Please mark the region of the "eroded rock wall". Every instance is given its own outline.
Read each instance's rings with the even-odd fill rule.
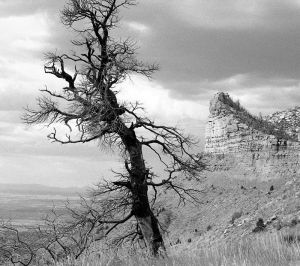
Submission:
[[[272,151],[248,152],[216,154],[210,154],[208,160],[209,169],[212,171],[230,171],[233,177],[241,179],[245,178],[248,179],[256,179],[262,181],[284,177],[295,177],[300,175],[300,155],[299,151],[291,150],[283,150],[285,151],[274,152]]]
[[[214,96],[210,103],[210,114],[206,126],[205,150],[208,154],[209,167],[213,170],[224,171],[230,170],[239,177],[253,178],[261,180],[265,180],[285,176],[300,176],[300,147],[299,142],[280,138],[274,135],[270,135],[252,127],[240,118],[235,106],[231,104],[232,100],[227,93],[219,93]]]
[[[264,134],[254,129],[249,128],[247,125],[239,121],[235,118],[233,114],[225,116],[210,116],[206,126],[205,147],[205,151],[211,153],[228,153],[250,151],[260,151],[264,149],[277,149],[277,139],[275,136],[269,135]]]
[[[223,93],[217,93],[210,103],[210,114],[206,125],[205,140],[205,151],[209,153],[219,154],[224,153],[231,153],[251,151],[252,152],[265,151],[269,151],[271,150],[276,151],[290,149],[290,148],[295,149],[296,146],[299,146],[299,143],[279,138],[273,135],[269,135],[251,127],[239,118],[237,110],[227,104],[230,100],[229,94]]]

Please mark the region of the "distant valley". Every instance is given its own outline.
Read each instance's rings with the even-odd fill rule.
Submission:
[[[76,196],[76,195],[84,193],[88,188],[89,187],[68,187],[64,188],[58,187],[47,186],[36,184],[0,184],[0,193],[22,194],[37,195],[51,195],[72,196]]]
[[[11,219],[12,223],[20,225],[33,225],[41,222],[44,217],[54,208],[62,212],[67,201],[75,205],[80,195],[84,194],[88,188],[65,188],[51,187],[34,184],[25,185],[13,184],[0,184],[0,219],[6,221]]]

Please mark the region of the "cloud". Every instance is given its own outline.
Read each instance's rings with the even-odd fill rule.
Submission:
[[[254,27],[262,23],[264,11],[264,1],[253,1],[241,0],[237,1],[227,0],[220,2],[216,0],[204,1],[206,0],[194,0],[180,1],[176,0],[172,6],[174,13],[178,14],[179,18],[187,23],[191,24],[192,26],[196,26],[212,28],[237,28]]]
[[[46,42],[50,35],[48,31],[49,28],[45,18],[43,15],[30,15],[23,17],[5,17],[0,18],[0,29],[2,33],[0,37],[1,61],[5,60],[6,62],[9,56],[10,61],[23,61],[24,59],[28,60],[31,56],[33,52],[41,51],[47,44]],[[10,64],[7,61],[6,64]],[[9,30],[6,28],[9,27]]]
[[[140,48],[138,56],[143,60],[160,64],[161,70],[154,75],[154,80],[150,81],[136,76],[120,86],[121,91],[119,95],[123,100],[133,101],[138,100],[143,103],[150,117],[168,124],[177,124],[187,131],[203,138],[205,120],[208,114],[208,102],[214,93],[220,90],[229,92],[235,99],[239,98],[244,106],[254,113],[268,113],[294,105],[299,102],[300,44],[300,0],[281,0],[236,0],[212,1],[202,0],[171,1],[153,0],[151,1],[140,1],[139,5],[121,11],[123,25],[114,32],[117,38],[130,36],[136,39]],[[64,186],[74,178],[76,184],[91,182],[103,170],[105,174],[109,168],[118,167],[118,161],[114,155],[106,160],[106,153],[100,153],[97,144],[85,145],[63,146],[49,143],[46,138],[49,129],[34,127],[29,129],[23,126],[19,118],[23,107],[28,104],[33,106],[40,89],[46,85],[52,89],[57,90],[63,86],[63,82],[50,75],[45,75],[43,71],[43,53],[50,50],[62,53],[72,50],[70,41],[75,35],[60,23],[58,10],[67,2],[58,0],[50,1],[46,0],[32,1],[14,0],[8,1],[0,0],[0,85],[0,156],[3,163],[0,169],[4,174],[2,179],[24,182],[53,182]],[[82,176],[90,176],[85,181]]]
[[[132,21],[125,23],[129,26],[128,27],[135,31],[139,32],[140,33],[147,33],[150,29],[149,27],[141,23],[133,21]]]
[[[227,79],[237,75],[245,75],[249,76],[247,87],[254,83],[260,86],[259,82],[268,80],[275,85],[277,80],[297,80],[300,67],[300,54],[298,53],[300,28],[299,2],[290,0],[286,1],[268,0],[243,1],[226,0],[221,4],[216,1],[197,1],[193,0],[165,2],[156,0],[151,2],[141,1],[138,5],[127,10],[122,10],[123,28],[116,33],[125,36],[129,35],[137,38],[140,48],[139,53],[140,58],[150,62],[158,62],[162,68],[154,77],[161,86],[169,91],[171,97],[183,97],[188,100],[197,99],[212,91],[221,88],[208,89],[198,84],[207,84],[211,87],[221,80]],[[43,25],[49,36],[41,38],[41,42],[31,46],[36,49],[44,47],[44,51],[57,48],[59,52],[67,52],[70,48],[69,40],[73,37],[72,33],[61,25],[56,11],[64,4],[55,2],[54,8],[44,0],[40,6],[32,4],[23,11],[16,11],[12,14],[19,15],[27,14],[30,18],[30,11],[45,22],[37,24]],[[14,44],[24,44],[30,48],[33,38],[22,38]],[[19,2],[15,1],[14,7],[18,7]],[[48,15],[56,14],[53,18]]]
[[[179,0],[174,0],[170,8],[173,14],[176,14],[178,18],[193,27],[198,27],[212,29],[235,30],[254,29],[262,28],[270,30],[274,29],[278,30],[287,25],[292,25],[295,20],[298,22],[299,8],[300,8],[299,1],[291,0],[284,1],[278,0],[254,0],[250,1],[246,0],[225,0],[221,3],[217,0],[212,0],[208,1],[204,0],[188,0],[183,2]]]
[[[18,16],[31,15],[37,13],[45,12],[54,14],[63,7],[64,3],[64,1],[56,0],[50,0],[52,1],[45,0],[33,1],[13,0],[0,0],[0,17],[9,17]]]
[[[199,100],[199,96],[205,96],[209,92],[222,89],[214,86],[221,80],[229,79],[234,76],[241,75],[246,75],[250,78],[246,80],[241,85],[250,88],[254,83],[261,88],[267,82],[275,87],[279,86],[284,82],[291,80],[295,81],[299,80],[300,62],[299,44],[300,24],[300,13],[299,4],[294,1],[236,1],[230,0],[220,3],[216,1],[183,1],[162,2],[157,0],[149,2],[143,1],[137,7],[125,11],[124,17],[145,25],[151,25],[151,35],[145,36],[138,36],[142,44],[139,55],[145,60],[151,62],[159,62],[161,69],[154,77],[156,81],[171,92],[170,96]],[[210,88],[198,86],[205,83]]]
[[[153,117],[157,118],[165,122],[176,123],[176,121],[182,120],[187,118],[200,119],[206,119],[202,116],[203,110],[207,107],[200,104],[200,102],[196,102],[190,99],[178,99],[171,97],[171,91],[163,87],[158,83],[139,76],[135,76],[123,83],[119,86],[120,92],[118,95],[121,100],[127,102],[138,102],[142,104],[148,114]]]

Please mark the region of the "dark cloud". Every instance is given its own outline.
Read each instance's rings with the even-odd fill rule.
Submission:
[[[153,1],[142,1],[136,6],[121,11],[123,26],[116,31],[116,35],[131,36],[137,39],[140,46],[139,57],[150,62],[158,62],[162,69],[154,75],[155,80],[169,90],[172,97],[207,101],[213,92],[220,90],[226,90],[243,95],[247,95],[258,87],[268,91],[267,86],[279,91],[281,87],[289,87],[298,86],[300,67],[300,10],[294,1],[268,1],[256,2],[264,11],[256,16],[257,23],[240,27],[238,23],[242,16],[236,11],[230,11],[227,15],[237,16],[236,20],[232,19],[232,25],[224,27],[202,25],[193,21],[189,22],[189,17],[183,17],[183,13],[175,6],[179,1],[168,2],[157,0]],[[0,1],[1,7],[0,15],[26,15],[41,12],[46,12],[50,25],[50,31],[51,37],[47,40],[48,46],[44,48],[43,52],[56,49],[60,52],[65,52],[71,49],[70,40],[75,36],[60,23],[58,12],[66,2],[57,0],[53,1],[42,0],[38,1]],[[128,26],[129,22],[141,23],[150,29],[144,33],[136,31]],[[245,76],[235,85],[222,81],[240,75]],[[197,13],[201,21],[201,13],[198,9],[193,16],[197,21]],[[225,23],[230,17],[214,18]],[[37,51],[34,56],[42,58],[42,51]],[[234,1],[230,0],[225,3],[230,6]],[[289,99],[289,95],[284,95],[285,100]]]
[[[172,8],[177,2],[166,3],[162,1],[142,1],[136,6],[122,12],[123,21],[135,21],[149,26],[151,30],[149,34],[134,34],[128,30],[122,35],[131,34],[140,39],[141,43],[140,56],[149,61],[159,62],[162,70],[154,76],[170,88],[190,90],[183,87],[187,82],[192,84],[203,80],[215,81],[239,74],[247,74],[267,78],[297,79],[300,68],[300,55],[299,51],[300,43],[300,9],[295,7],[291,1],[274,1],[265,2],[265,12],[262,18],[264,24],[243,28],[212,28],[196,25],[192,25],[183,20]],[[8,1],[0,0],[1,9],[0,15],[26,15],[38,12],[47,12],[51,25],[51,37],[48,41],[52,46],[62,50],[67,50],[70,46],[71,33],[66,37],[67,30],[60,24],[58,12],[66,2],[57,0],[51,1],[44,0],[34,1],[24,1],[20,0]],[[122,30],[127,29],[123,26]]]
[[[277,86],[281,86],[283,82],[292,82],[299,79],[300,67],[300,55],[299,51],[300,43],[300,9],[295,7],[290,1],[269,1],[263,19],[263,25],[241,28],[236,27],[228,28],[215,28],[192,26],[184,21],[170,8],[162,8],[162,4],[156,1],[152,4],[146,1],[128,11],[125,17],[150,26],[152,31],[149,35],[145,34],[142,40],[141,55],[146,60],[159,62],[162,70],[156,74],[155,78],[170,90],[176,91],[175,95],[183,97],[193,97],[201,92],[196,87],[204,81],[210,83],[240,74],[247,74],[250,78],[244,82],[244,86],[249,87],[254,84],[261,85],[266,83]]]

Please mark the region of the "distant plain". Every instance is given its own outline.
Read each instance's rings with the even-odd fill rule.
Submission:
[[[26,226],[35,225],[41,223],[44,217],[51,212],[54,207],[57,210],[63,210],[67,202],[76,203],[79,198],[79,194],[83,192],[85,189],[68,188],[64,189],[35,185],[2,185],[0,187],[0,220],[5,221],[11,220],[13,224]]]

